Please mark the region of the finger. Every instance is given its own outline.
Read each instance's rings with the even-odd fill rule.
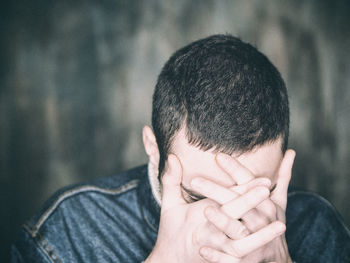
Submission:
[[[202,247],[199,252],[201,256],[202,257],[207,261],[213,263],[236,263],[240,262],[240,259],[232,257],[232,256],[217,250],[209,247]]]
[[[237,184],[238,185],[244,184],[254,179],[254,177],[250,170],[248,169],[244,166],[236,159],[226,154],[220,153],[216,155],[216,160],[218,164],[224,171],[230,175]]]
[[[295,157],[295,153],[296,154],[294,150],[288,149],[290,150],[287,150],[281,163],[278,173],[278,178],[276,183],[276,187],[271,196],[271,200],[272,200],[277,204],[284,210],[286,209],[287,201],[287,196],[288,188],[292,173],[292,169]]]
[[[241,195],[245,194],[246,192],[255,187],[260,186],[264,186],[268,188],[270,188],[271,184],[271,180],[268,178],[262,177],[258,177],[245,184],[239,185],[234,186],[230,187],[231,190]]]
[[[194,190],[200,194],[210,199],[211,199],[220,204],[224,204],[234,199],[239,196],[238,194],[228,188],[215,183],[213,181],[200,177],[196,177],[191,181],[191,185],[193,189]]]
[[[216,208],[211,206],[210,206],[205,209],[205,215],[209,222],[210,222],[217,228],[227,236],[232,239],[234,240],[243,238],[250,234],[250,233],[244,225],[238,220],[229,218],[229,217]]]
[[[176,205],[183,204],[187,203],[183,198],[181,190],[182,172],[182,167],[180,162],[176,156],[171,153],[168,158],[166,170],[162,178],[162,209],[168,209]]]
[[[266,217],[265,216],[260,214],[256,209],[252,209],[242,216],[241,221],[242,219],[242,222],[248,230],[249,231],[252,233],[256,232],[266,226],[272,222]]]
[[[277,218],[277,205],[269,198],[259,204],[256,208],[257,211],[261,214],[268,218],[270,221],[271,222],[276,220]]]
[[[236,240],[229,240],[223,247],[224,252],[233,256],[237,258],[241,258],[247,255],[257,249],[265,245],[270,242],[275,238],[279,236],[285,232],[286,227],[284,223],[276,221],[256,232],[242,239]]]
[[[222,205],[221,209],[225,214],[234,219],[238,219],[240,218],[246,213],[250,210],[254,208],[258,205],[263,201],[269,197],[270,193],[269,189],[266,187],[262,186],[258,186],[250,190],[245,194],[223,205]]]
[[[194,190],[203,196],[213,200],[218,203],[222,205],[234,199],[250,190],[255,187],[260,186],[264,186],[269,188],[271,184],[270,180],[266,178],[257,178],[244,185],[234,186],[230,188],[225,187],[215,183],[207,179],[200,177],[196,177],[191,181],[191,185]]]

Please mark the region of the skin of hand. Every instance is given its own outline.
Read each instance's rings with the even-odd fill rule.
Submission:
[[[237,217],[237,212],[235,209],[237,202],[250,193],[247,189],[251,188],[251,183],[258,180],[249,170],[232,157],[227,155],[221,154],[217,155],[217,162],[220,167],[233,178],[237,185],[229,189],[203,178],[195,178],[192,182],[192,187],[202,195],[214,200],[222,206],[220,207],[208,207],[205,211],[205,215],[210,222],[232,239],[229,231],[236,228],[230,219],[240,219],[243,223],[250,233],[259,232],[266,226],[274,227],[278,228],[285,224],[285,213],[287,202],[287,195],[288,187],[291,176],[291,172],[295,156],[294,150],[288,150],[285,154],[280,166],[277,179],[276,186],[269,198],[262,202],[254,208],[248,211],[241,217]],[[289,253],[284,233],[265,245],[258,248],[244,257],[240,262],[292,262]],[[202,256],[209,262],[230,262],[230,256],[223,252],[212,247],[202,247],[200,251]],[[248,192],[240,198],[236,196]]]
[[[175,155],[170,154],[168,158],[168,165],[165,173],[162,178],[162,202],[160,223],[157,241],[153,250],[145,262],[147,263],[164,262],[209,262],[200,255],[199,251],[202,247],[201,254],[205,254],[206,249],[222,250],[222,252],[218,252],[229,256],[218,261],[208,261],[211,262],[241,262],[241,259],[255,250],[265,245],[283,233],[285,229],[284,225],[275,222],[251,234],[250,235],[246,229],[238,219],[230,219],[231,225],[234,224],[237,228],[236,232],[229,232],[236,240],[229,238],[225,231],[221,231],[204,216],[204,210],[208,207],[219,209],[217,202],[207,198],[194,203],[187,203],[182,195],[181,189],[182,169],[181,164]],[[237,195],[236,208],[236,217],[241,217],[249,211],[267,199],[269,195],[269,191],[265,183],[255,183],[250,185],[256,186],[250,189],[242,196]]]

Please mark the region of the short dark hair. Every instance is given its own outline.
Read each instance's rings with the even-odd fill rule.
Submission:
[[[283,141],[282,146],[282,152],[286,150],[288,142],[289,126],[289,110],[287,90],[279,72],[268,59],[268,58],[252,46],[231,35],[215,35],[193,42],[174,53],[164,66],[158,78],[153,97],[152,124],[160,153],[159,173],[162,173],[174,137],[181,128],[185,128],[187,138],[189,143],[196,146],[205,151],[211,149],[229,154],[247,152],[258,146],[274,141],[281,137]]]

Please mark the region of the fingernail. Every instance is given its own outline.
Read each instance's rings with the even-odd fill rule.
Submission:
[[[201,178],[197,178],[199,177],[195,178],[192,180],[191,181],[191,185],[193,188],[197,188],[197,189],[201,187],[204,180]]]
[[[201,248],[200,250],[200,254],[204,257],[208,257],[210,252],[209,253],[209,249],[207,248]]]
[[[259,181],[258,185],[262,186],[266,186],[268,189],[271,185],[271,180],[267,178],[261,178],[260,180],[262,181]]]
[[[279,225],[278,229],[278,233],[279,235],[284,233],[286,230],[286,225],[285,224],[281,222]]]

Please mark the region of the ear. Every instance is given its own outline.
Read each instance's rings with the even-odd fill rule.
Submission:
[[[148,155],[150,163],[154,166],[154,168],[158,170],[160,156],[158,147],[155,136],[152,129],[148,126],[144,126],[142,133],[143,142],[146,154]]]

